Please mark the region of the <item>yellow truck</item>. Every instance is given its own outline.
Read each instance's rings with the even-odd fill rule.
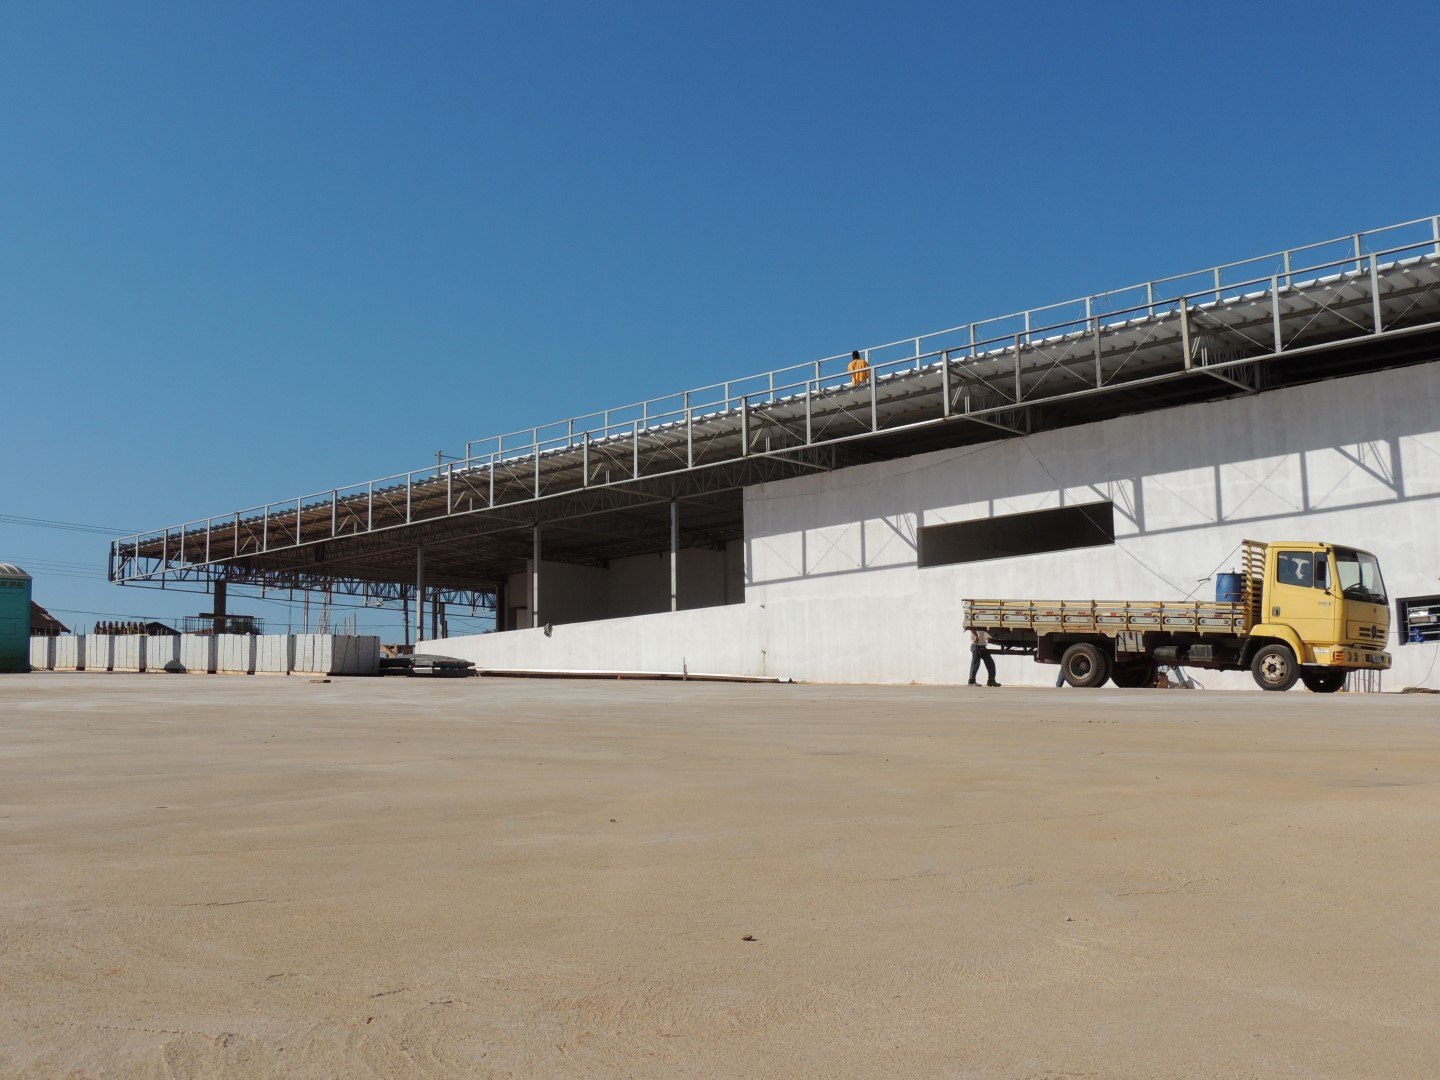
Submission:
[[[1159,664],[1219,670],[1250,670],[1261,689],[1284,692],[1300,681],[1314,693],[1334,693],[1352,670],[1388,670],[1392,659],[1385,650],[1391,616],[1378,560],[1368,552],[1326,542],[1245,542],[1241,572],[1219,575],[1216,601],[1098,601],[964,600],[964,628],[987,631],[991,644],[1003,652],[1032,654],[1038,663],[1059,663],[1065,681],[1076,687],[1099,687],[1108,680],[1120,687],[1152,686]]]

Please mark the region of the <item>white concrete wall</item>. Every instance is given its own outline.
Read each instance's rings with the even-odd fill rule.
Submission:
[[[32,636],[30,640],[30,647],[29,662],[32,670],[42,671],[54,669],[55,660],[55,638],[50,636]]]
[[[137,635],[111,635],[112,670],[138,672],[145,670],[147,662],[146,647],[147,640],[145,636]]]
[[[65,635],[54,638],[54,670],[71,671],[85,669],[84,657],[85,635]]]
[[[151,672],[163,672],[180,664],[180,637],[176,635],[148,635],[146,639],[146,671]]]
[[[378,673],[379,659],[379,636],[367,635],[355,637],[335,635],[294,635],[294,671],[304,673],[327,674],[372,675]]]
[[[492,667],[675,668],[675,655],[687,656],[692,669],[776,675],[826,682],[963,683],[970,662],[958,611],[963,597],[1166,599],[1214,597],[1214,574],[1237,567],[1240,540],[1319,539],[1361,547],[1380,556],[1391,597],[1440,593],[1440,364],[1432,363],[1203,405],[1196,405],[758,486],[745,491],[747,587],[744,606],[555,628],[551,639],[527,631],[429,643],[424,648]],[[1107,500],[1115,504],[1115,545],[918,570],[915,540],[918,527]],[[1391,638],[1395,668],[1383,678],[1386,689],[1440,684],[1438,645],[1402,645]],[[999,659],[1001,682],[1053,685],[1056,669],[1016,657]],[[1196,671],[1206,686],[1251,688],[1248,675]]]
[[[271,674],[287,674],[294,670],[295,639],[293,635],[264,635],[259,637],[257,646],[256,671]]]
[[[215,669],[215,637],[207,635],[187,635],[180,637],[180,663],[184,670],[190,673],[213,673]]]
[[[219,634],[215,636],[215,668],[218,673],[241,674],[253,674],[256,669],[256,652],[258,635]]]
[[[311,635],[193,635],[172,636],[86,635],[31,639],[31,665],[38,670],[132,671],[251,674],[259,672],[282,674],[293,672],[356,675],[373,675],[379,673],[379,636]]]
[[[474,661],[479,667],[499,669],[590,670],[650,672],[654,673],[765,674],[764,653],[753,644],[755,612],[746,605],[731,605],[694,610],[638,616],[587,623],[553,626],[550,637],[541,628],[421,642],[416,650]]]

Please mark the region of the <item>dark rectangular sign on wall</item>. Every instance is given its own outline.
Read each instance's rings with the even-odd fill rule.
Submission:
[[[922,568],[1114,544],[1114,505],[1109,501],[924,527],[919,530],[918,557]]]

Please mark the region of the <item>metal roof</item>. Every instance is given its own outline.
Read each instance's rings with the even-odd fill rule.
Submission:
[[[259,587],[329,588],[392,599],[413,583],[417,544],[425,548],[425,578],[450,599],[480,603],[504,575],[524,569],[539,525],[546,559],[597,564],[622,556],[669,550],[671,499],[680,502],[681,546],[720,546],[743,535],[741,490],[751,484],[941,448],[1100,420],[1108,417],[1434,359],[1440,340],[1440,216],[869,348],[870,378],[856,386],[845,371],[846,354],[466,444],[464,456],[452,462],[118,539],[112,543],[110,577],[127,584],[205,584],[214,577]]]

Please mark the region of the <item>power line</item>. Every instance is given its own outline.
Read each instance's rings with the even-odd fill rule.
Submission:
[[[112,527],[69,522],[4,514],[0,514],[0,522],[21,526],[100,534],[113,537],[129,534],[134,531]]]

